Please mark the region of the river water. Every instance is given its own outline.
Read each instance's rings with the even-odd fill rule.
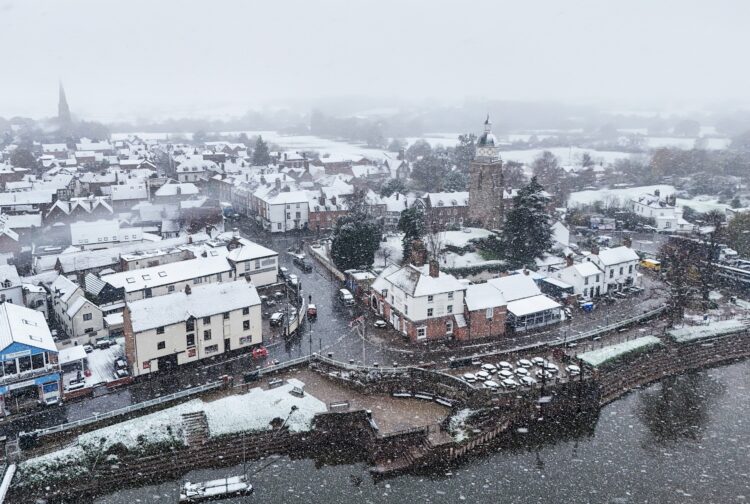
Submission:
[[[297,502],[316,503],[358,502],[439,503],[471,502],[478,503],[750,503],[750,361],[728,366],[697,372],[666,380],[630,394],[603,408],[597,417],[578,422],[573,428],[554,428],[547,435],[535,430],[528,434],[518,434],[516,442],[496,451],[475,456],[452,468],[426,475],[408,475],[375,482],[369,475],[365,463],[317,467],[313,460],[291,460],[285,457],[253,462],[250,466],[251,480],[257,490],[252,497],[222,501],[228,503],[254,502],[275,503]],[[172,503],[177,501],[178,481],[115,493],[98,498],[97,504]],[[191,472],[187,479],[198,480],[237,474],[241,468]]]

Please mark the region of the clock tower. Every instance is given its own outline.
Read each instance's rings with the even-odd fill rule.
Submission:
[[[488,114],[484,126],[484,131],[477,141],[475,157],[470,166],[469,209],[469,219],[488,229],[500,229],[504,220],[504,204],[503,200],[504,194],[503,166],[498,151],[498,142],[491,130],[492,124]]]

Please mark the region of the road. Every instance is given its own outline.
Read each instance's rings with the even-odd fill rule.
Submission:
[[[28,414],[9,417],[0,426],[0,435],[8,435],[76,420],[112,410],[219,379],[222,375],[230,375],[239,380],[245,372],[276,361],[282,362],[307,355],[313,352],[330,353],[338,360],[355,362],[408,365],[435,361],[440,369],[447,367],[450,355],[468,355],[510,349],[520,345],[541,344],[607,325],[617,320],[650,310],[664,302],[657,289],[651,288],[649,276],[644,276],[647,291],[634,299],[619,300],[613,305],[603,304],[589,315],[577,310],[572,321],[540,331],[488,343],[458,346],[444,343],[415,346],[402,342],[401,336],[387,330],[376,329],[372,326],[373,314],[359,306],[347,307],[338,301],[337,294],[340,284],[316,261],[312,259],[313,269],[312,273],[304,273],[292,264],[292,256],[286,252],[291,247],[300,245],[302,237],[271,235],[261,231],[246,220],[238,223],[241,235],[279,252],[279,264],[286,267],[300,278],[302,294],[306,300],[310,295],[318,310],[317,322],[306,323],[298,334],[286,338],[264,334],[269,356],[264,362],[255,361],[247,353],[227,359],[216,358],[185,366],[172,373],[158,373],[140,380],[126,388],[110,392],[103,388],[98,390],[95,397],[48,408],[35,410]],[[362,314],[366,316],[366,338],[355,328],[350,327],[350,322]]]

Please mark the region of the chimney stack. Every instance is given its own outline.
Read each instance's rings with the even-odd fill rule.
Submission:
[[[632,239],[630,236],[626,236],[623,238],[623,242],[622,242],[625,247],[630,248],[632,247]]]
[[[523,269],[523,274],[526,276],[530,275],[529,274],[529,270],[526,268]]]
[[[572,254],[568,254],[565,259],[566,259],[566,266],[568,266],[569,267],[574,265],[574,262]]]
[[[191,289],[190,285],[186,285],[184,291],[186,295],[190,295],[191,293]]]
[[[437,260],[433,259],[429,261],[429,276],[434,278],[438,278],[440,273],[439,268],[439,264]]]
[[[599,253],[599,246],[597,245],[593,245],[591,248],[591,254],[594,255],[598,255]]]
[[[410,259],[411,264],[417,267],[421,267],[426,263],[427,252],[423,242],[420,240],[413,240],[411,244],[411,248]]]

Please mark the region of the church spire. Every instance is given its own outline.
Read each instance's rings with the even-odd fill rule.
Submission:
[[[61,129],[66,129],[70,126],[72,121],[69,107],[67,101],[64,89],[61,80],[59,83],[59,91],[58,114],[58,121]]]

